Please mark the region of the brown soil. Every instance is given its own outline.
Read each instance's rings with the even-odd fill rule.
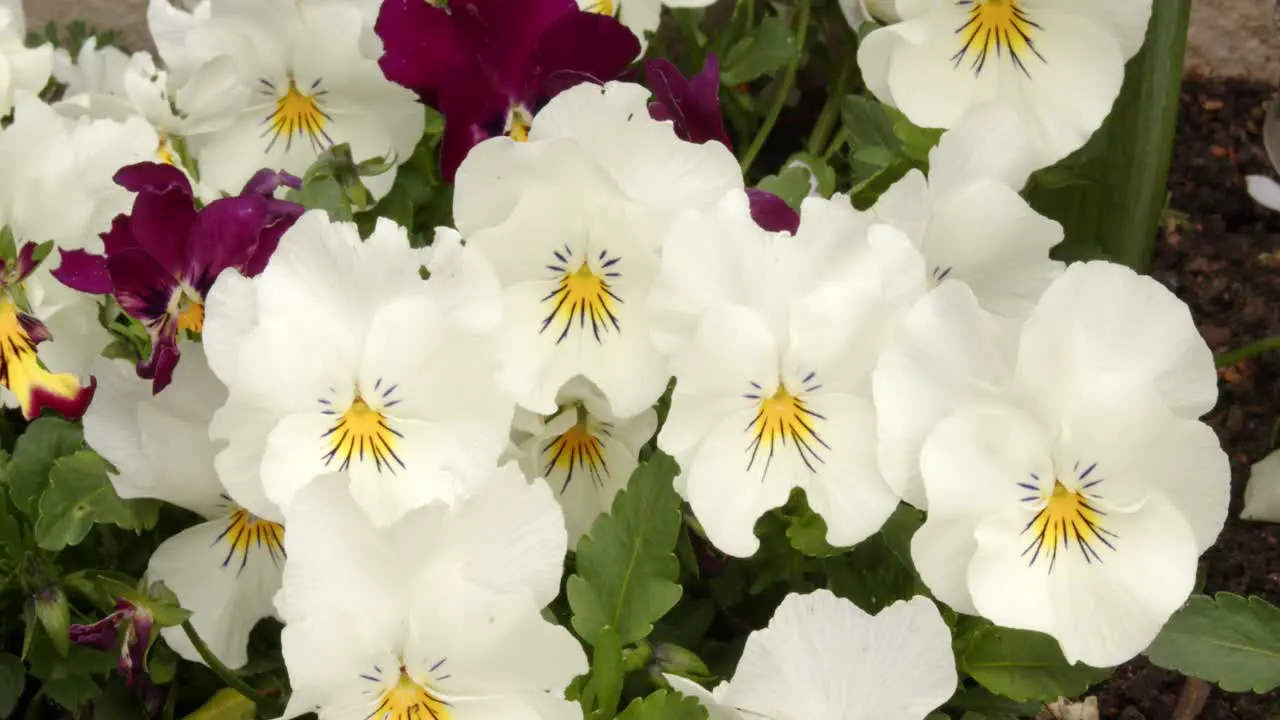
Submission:
[[[1168,227],[1158,246],[1153,275],[1189,303],[1201,333],[1216,353],[1232,349],[1259,338],[1280,334],[1280,214],[1258,207],[1244,191],[1245,174],[1274,173],[1261,146],[1260,131],[1264,107],[1275,88],[1257,83],[1190,78],[1184,82],[1181,113],[1170,185],[1172,210],[1186,214],[1186,222]],[[1280,407],[1280,354],[1272,353],[1221,371],[1220,403],[1207,420],[1216,430],[1231,459],[1233,500],[1227,524],[1215,547],[1206,554],[1205,592],[1227,591],[1258,596],[1280,604],[1280,525],[1252,523],[1237,519],[1250,464],[1269,453]],[[1136,660],[1097,690],[1102,717],[1126,720],[1164,720],[1172,717],[1184,681],[1176,674]],[[1280,716],[1280,692],[1261,696],[1228,694],[1214,687],[1199,715],[1176,716],[1178,720],[1271,720]]]

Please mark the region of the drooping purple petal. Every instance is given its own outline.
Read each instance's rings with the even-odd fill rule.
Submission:
[[[146,191],[161,193],[176,190],[184,194],[190,199],[194,197],[190,183],[185,174],[175,166],[163,163],[146,162],[127,166],[119,170],[113,178],[115,183],[134,193]]]
[[[201,211],[191,226],[188,257],[180,275],[203,297],[219,273],[229,267],[244,267],[254,255],[264,226],[268,220],[266,200],[260,197],[233,197],[216,200]]]
[[[27,242],[20,248],[16,261],[16,274],[11,280],[21,281],[28,277],[36,268],[38,264],[35,259],[35,252],[39,244],[32,242]]]
[[[649,105],[651,117],[660,121],[671,120],[678,137],[687,141],[700,144],[712,141],[720,142],[732,151],[732,145],[726,129],[719,99],[719,65],[717,55],[709,54],[702,70],[687,80],[669,60],[659,58],[646,61],[645,68],[647,82],[654,95],[654,101]]]
[[[153,394],[158,394],[171,383],[173,372],[180,358],[180,352],[177,342],[176,322],[167,322],[152,337],[152,345],[150,357],[138,363],[136,369],[138,377],[152,380]]]
[[[52,338],[52,333],[44,322],[32,315],[25,313],[18,313],[17,317],[18,323],[33,345],[38,345]]]
[[[72,624],[69,629],[69,637],[72,643],[104,652],[110,652],[115,649],[118,638],[118,631],[117,627],[123,616],[122,612],[118,611],[92,624]]]
[[[781,198],[773,193],[756,188],[751,188],[747,190],[751,214],[757,225],[763,229],[772,232],[787,232],[794,235],[798,230],[800,223],[800,215]]]
[[[126,640],[121,649],[119,668],[125,676],[127,687],[133,688],[146,681],[146,659],[152,640],[154,621],[150,612],[144,607],[137,607],[132,614],[129,626],[126,632]]]
[[[272,197],[275,191],[282,187],[288,187],[296,189],[300,189],[302,185],[302,179],[281,170],[262,169],[253,175],[241,192],[240,196],[256,195],[266,197]]]
[[[640,43],[632,32],[611,16],[585,12],[564,15],[544,31],[534,46],[523,92],[531,110],[561,92],[584,82],[604,83],[616,79],[640,54]]]
[[[89,294],[100,295],[112,294],[113,288],[105,256],[92,254],[82,250],[60,250],[61,264],[51,272],[54,278],[69,288]]]
[[[257,245],[250,257],[241,269],[246,277],[255,277],[263,271],[277,248],[281,238],[294,224],[305,210],[301,205],[280,201],[269,200],[267,207],[268,218],[259,235]]]

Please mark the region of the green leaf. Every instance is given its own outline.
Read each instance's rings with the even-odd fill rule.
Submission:
[[[6,470],[6,475],[10,497],[16,507],[29,517],[37,517],[39,500],[49,483],[49,472],[56,460],[84,448],[83,434],[78,426],[63,419],[51,416],[44,416],[33,421],[19,438]]]
[[[991,692],[1019,702],[1032,701],[1048,702],[1063,697],[1077,697],[1109,675],[1110,670],[1068,664],[1057,642],[1045,634],[988,625],[974,631],[961,649],[958,659],[962,670]]]
[[[828,529],[822,517],[805,507],[800,513],[790,518],[786,534],[792,546],[803,554],[810,557],[828,557],[843,554],[847,549],[836,548],[828,544],[826,540]]]
[[[118,497],[107,476],[109,464],[94,452],[84,450],[56,461],[49,473],[50,483],[39,501],[39,517],[35,526],[36,542],[42,548],[55,551],[81,543],[95,523],[111,523],[126,529],[137,529],[138,519],[131,504]]]
[[[769,15],[750,34],[739,41],[729,50],[722,66],[721,83],[727,86],[736,86],[773,73],[785,66],[795,58],[798,51],[796,40],[786,22],[776,15]]]
[[[83,675],[72,675],[52,679],[43,686],[46,696],[67,710],[73,712],[92,701],[100,695],[102,691],[99,685],[90,677]]]
[[[185,716],[184,720],[254,720],[256,712],[256,706],[252,701],[231,688],[223,688],[216,693],[204,706]]]
[[[922,128],[912,123],[904,114],[892,107],[884,106],[885,110],[890,116],[895,137],[900,141],[903,154],[918,165],[927,166],[929,158],[929,153],[939,142],[943,133],[941,129]]]
[[[679,567],[674,552],[681,523],[681,501],[671,484],[679,469],[673,459],[657,452],[633,473],[627,488],[616,497],[610,514],[599,516],[588,535],[580,541],[576,556],[576,573],[567,581],[567,596],[573,612],[572,625],[579,635],[594,646],[606,626],[614,628],[623,647],[650,635],[653,623],[667,613],[680,599],[682,590],[677,582]]]
[[[763,177],[758,184],[758,188],[775,194],[794,209],[798,210],[804,198],[808,196],[811,188],[810,172],[803,167],[795,166],[783,169],[780,173]]]
[[[26,669],[21,659],[14,655],[7,653],[0,653],[0,718],[8,718],[14,710],[24,690],[26,679]]]
[[[592,711],[589,717],[593,720],[607,720],[616,716],[621,698],[624,672],[623,668],[622,649],[618,634],[610,627],[605,627],[598,636],[593,653],[590,680],[584,695],[591,700]]]
[[[1280,609],[1258,597],[1244,597],[1228,593],[1219,593],[1213,597],[1193,596],[1185,607],[1174,614],[1148,650],[1147,655],[1153,664],[1218,683],[1225,691],[1266,693],[1280,685]]]
[[[894,119],[887,107],[877,101],[858,95],[847,95],[841,102],[841,113],[843,125],[850,148],[855,152],[863,148],[883,148],[895,156],[902,154],[903,146],[894,130]]]
[[[707,720],[708,712],[696,699],[672,692],[660,690],[644,698],[639,698],[630,703],[624,712],[618,716],[618,720]]]

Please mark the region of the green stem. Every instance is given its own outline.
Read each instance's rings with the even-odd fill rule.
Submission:
[[[1280,337],[1267,337],[1248,344],[1236,350],[1223,353],[1215,358],[1216,367],[1221,368],[1228,367],[1244,360],[1252,358],[1272,350],[1280,350]]]
[[[274,717],[280,715],[283,711],[275,700],[266,696],[249,685],[233,673],[208,647],[188,620],[183,622],[181,627],[201,658],[212,671],[229,687],[235,690],[264,710],[268,715]]]
[[[848,139],[847,131],[843,128],[841,128],[821,156],[821,159],[826,162],[839,150],[847,143]]]
[[[42,686],[32,698],[24,714],[24,720],[35,720],[41,716],[41,709],[43,705],[43,701],[46,694]]]
[[[777,122],[795,81],[804,52],[811,12],[811,0],[800,0],[798,19],[798,26],[796,31],[797,45],[796,55],[787,68],[779,90],[767,115],[753,142],[746,152],[741,162],[742,173],[745,177]]]
[[[845,58],[834,84],[829,90],[829,94],[808,141],[807,148],[809,153],[816,156],[828,145],[833,131],[840,118],[841,108],[841,102],[846,92],[848,82],[856,65],[856,53],[849,53]]]

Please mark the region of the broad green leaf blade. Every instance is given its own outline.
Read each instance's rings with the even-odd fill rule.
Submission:
[[[26,679],[26,669],[20,658],[8,653],[0,653],[0,718],[8,718],[13,712],[24,690]]]
[[[38,515],[38,503],[49,482],[49,472],[56,460],[84,448],[83,436],[79,427],[63,419],[51,416],[44,416],[32,422],[18,439],[6,469],[6,476],[10,497],[16,507],[29,517],[34,518]]]
[[[96,699],[102,692],[101,687],[91,678],[85,675],[70,675],[49,680],[43,687],[45,694],[52,700],[67,710],[74,713],[81,707]]]
[[[975,630],[960,650],[958,659],[962,670],[991,692],[1018,702],[1034,701],[1047,702],[1063,697],[1075,697],[1109,675],[1110,670],[1067,663],[1057,642],[1043,634],[988,625]]]
[[[1106,256],[1143,272],[1152,259],[1157,228],[1163,216],[1177,114],[1191,0],[1159,0],[1153,4],[1153,13],[1143,49],[1128,65],[1123,89],[1110,117],[1084,149],[1064,162],[1089,184],[1050,188],[1036,182],[1028,196],[1037,211],[1063,223],[1072,257]],[[1080,247],[1095,249],[1091,255]]]
[[[126,529],[135,529],[139,524],[131,503],[118,497],[107,476],[108,464],[93,451],[84,450],[56,461],[49,473],[49,486],[39,500],[39,517],[35,526],[35,539],[41,548],[56,551],[81,543],[94,523],[111,523]]]
[[[580,541],[577,552],[577,572],[567,581],[567,595],[573,613],[572,626],[581,637],[594,647],[606,625],[616,630],[621,645],[626,646],[646,637],[652,630],[652,623],[661,618],[678,602],[682,591],[677,582],[679,566],[674,552],[681,523],[681,501],[671,485],[678,469],[674,460],[661,453],[656,453],[633,473],[627,488],[616,497],[610,514],[599,516],[588,535]]]
[[[256,711],[255,705],[252,701],[230,687],[219,690],[204,706],[185,716],[184,720],[254,720]]]
[[[624,712],[618,716],[618,720],[707,720],[708,712],[696,699],[663,690],[643,698],[639,698],[630,703]]]
[[[1268,692],[1280,685],[1280,609],[1257,597],[1243,597],[1228,593],[1219,593],[1213,597],[1193,596],[1185,607],[1173,615],[1146,653],[1153,664],[1218,683],[1227,692]]]
[[[748,82],[777,71],[792,61],[798,51],[796,40],[786,22],[776,15],[770,15],[764,19],[752,33],[735,44],[725,57],[721,73],[721,81],[724,85],[733,86]]]
[[[65,593],[59,586],[40,591],[34,598],[35,614],[53,646],[60,655],[67,656],[70,650],[69,630],[70,624],[70,607]]]

